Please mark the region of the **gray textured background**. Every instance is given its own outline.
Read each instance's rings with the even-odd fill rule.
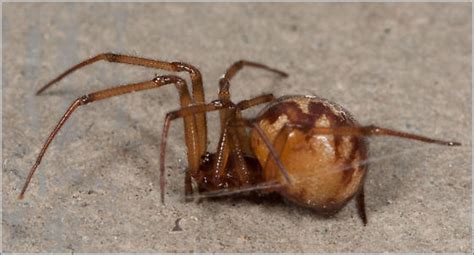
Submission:
[[[312,252],[427,251],[466,252],[471,250],[471,10],[470,4],[202,4],[5,4],[3,10],[3,251],[47,251],[80,252],[157,251]],[[215,98],[218,78],[233,61],[244,58],[262,62],[287,71],[291,76],[286,80],[261,71],[246,70],[235,79],[232,95],[237,100],[267,92],[280,96],[287,94],[317,94],[342,104],[362,122],[462,142],[465,147],[449,148],[390,138],[371,138],[371,156],[372,162],[366,186],[366,194],[369,225],[363,228],[352,202],[333,218],[325,219],[292,205],[265,202],[260,204],[244,200],[205,201],[199,204],[183,202],[183,170],[186,166],[181,121],[173,124],[167,158],[168,182],[166,206],[160,204],[158,186],[158,148],[162,123],[165,113],[178,107],[177,95],[172,87],[128,95],[92,104],[78,110],[51,146],[38,170],[24,201],[15,199],[44,140],[72,100],[86,93],[115,85],[152,78],[159,71],[108,63],[99,63],[74,74],[41,96],[34,96],[35,90],[69,66],[98,53],[110,51],[172,61],[177,60],[192,63],[202,71],[208,100]],[[215,141],[218,128],[216,114],[210,114],[211,138]],[[172,231],[179,217],[182,231]]]

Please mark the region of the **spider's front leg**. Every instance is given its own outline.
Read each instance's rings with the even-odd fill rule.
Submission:
[[[51,86],[70,74],[82,68],[93,64],[100,61],[106,61],[112,63],[119,63],[163,70],[171,72],[186,72],[190,75],[192,86],[192,96],[191,101],[197,104],[201,104],[205,103],[205,98],[202,80],[202,76],[199,70],[195,67],[189,64],[181,62],[170,62],[145,58],[127,55],[110,53],[102,53],[81,62],[71,67],[49,82],[40,89],[36,94],[40,94]],[[188,162],[190,170],[186,172],[185,187],[185,191],[188,195],[192,194],[190,171],[195,171],[199,164],[200,156],[204,154],[207,150],[207,126],[205,113],[201,113],[193,116],[194,120],[193,126],[188,122],[185,124],[186,142],[188,149]],[[181,104],[182,107],[189,105],[189,103]],[[194,137],[189,140],[189,134]],[[192,151],[188,148],[193,147]],[[197,146],[197,149],[193,146]]]
[[[133,92],[138,91],[156,88],[169,84],[175,84],[179,92],[180,96],[181,105],[184,106],[191,104],[192,100],[187,89],[186,82],[178,76],[166,75],[164,76],[158,76],[151,80],[137,83],[124,85],[91,93],[83,96],[75,100],[70,106],[60,120],[44,144],[35,162],[30,171],[19,196],[19,200],[23,198],[29,184],[47,149],[61,128],[75,110],[79,107],[90,103],[109,98]],[[184,118],[186,138],[188,149],[188,153],[194,159],[191,161],[199,161],[199,156],[197,150],[198,143],[195,135],[196,123],[192,115],[188,117]]]

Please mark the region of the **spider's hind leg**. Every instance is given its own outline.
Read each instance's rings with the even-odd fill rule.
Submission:
[[[362,185],[360,190],[358,194],[356,196],[356,201],[358,214],[362,221],[364,225],[365,226],[366,226],[368,222],[367,217],[365,203],[365,201],[364,186]]]

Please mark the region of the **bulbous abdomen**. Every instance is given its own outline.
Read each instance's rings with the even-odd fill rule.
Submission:
[[[291,201],[324,213],[330,213],[335,212],[342,208],[362,187],[365,175],[368,145],[366,139],[360,136],[317,134],[315,127],[336,127],[359,126],[354,118],[342,107],[319,97],[299,96],[282,97],[262,111],[258,118],[259,125],[272,143],[292,181],[290,185],[281,174],[281,170],[269,155],[269,151],[266,145],[256,131],[252,129],[251,140],[252,148],[263,169],[263,178],[265,182],[278,182],[280,186],[267,191],[276,191]]]

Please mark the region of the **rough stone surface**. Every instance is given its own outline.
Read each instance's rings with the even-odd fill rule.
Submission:
[[[245,4],[215,3],[195,4],[173,3],[111,4],[8,4],[3,5],[3,222],[2,250],[10,252],[192,252],[411,252],[470,252],[471,247],[471,4],[384,4],[273,3]],[[233,80],[232,96],[235,101],[268,92],[279,96],[291,94],[316,94],[339,103],[352,112],[360,122],[462,142],[464,147],[450,148],[391,138],[371,138],[371,164],[366,186],[366,195],[369,224],[363,227],[352,202],[333,218],[323,218],[291,204],[228,199],[187,204],[183,200],[183,174],[186,164],[181,120],[173,124],[168,148],[166,204],[161,206],[158,185],[158,149],[165,112],[178,108],[178,98],[173,87],[132,94],[87,105],[76,112],[50,147],[24,199],[17,200],[20,189],[43,142],[71,101],[85,93],[121,84],[149,79],[161,71],[108,63],[98,63],[73,74],[40,96],[34,96],[35,90],[71,65],[101,52],[123,53],[170,61],[184,61],[199,67],[203,74],[208,100],[216,98],[218,78],[233,61],[247,59],[262,62],[289,72],[289,79],[281,79],[263,71],[245,70]],[[214,150],[219,128],[217,114],[209,114],[210,150]]]

